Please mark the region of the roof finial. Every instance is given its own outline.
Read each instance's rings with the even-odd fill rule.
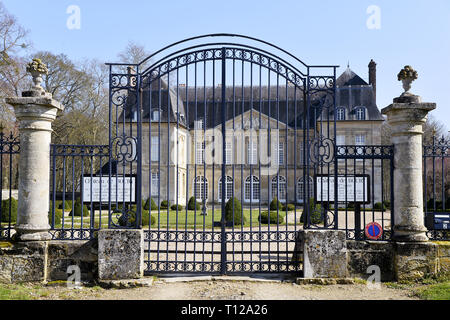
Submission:
[[[350,64],[348,60],[348,63],[347,68],[350,69]]]

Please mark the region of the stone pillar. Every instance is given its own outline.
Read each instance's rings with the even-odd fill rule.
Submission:
[[[400,97],[394,99],[394,103],[383,109],[382,113],[387,115],[387,121],[391,129],[391,142],[394,146],[394,215],[393,238],[395,241],[402,242],[427,241],[426,230],[424,223],[423,198],[423,180],[422,155],[423,125],[426,121],[428,112],[436,108],[436,103],[423,103],[420,97],[412,94],[408,92],[411,82],[418,77],[416,72],[414,78],[409,78],[401,77],[402,72],[407,75],[415,71],[407,67],[404,68],[399,75],[399,80],[403,80],[405,91]]]
[[[58,110],[63,110],[62,105],[53,99],[50,93],[46,93],[40,85],[42,78],[42,74],[46,73],[46,67],[37,58],[27,66],[27,71],[31,73],[33,77],[34,87],[29,91],[22,92],[22,97],[7,98],[6,102],[14,107],[16,118],[19,123],[20,145],[19,177],[18,214],[16,228],[18,240],[25,241],[47,240],[51,237],[48,231],[50,227],[48,220],[50,177],[50,151],[52,124],[56,117]]]

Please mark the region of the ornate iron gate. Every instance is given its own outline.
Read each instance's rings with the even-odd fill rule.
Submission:
[[[138,65],[110,64],[110,156],[115,166],[109,165],[109,179],[117,182],[109,184],[110,227],[144,228],[146,236],[146,273],[192,272],[224,274],[266,272],[301,272],[301,262],[295,245],[298,231],[304,227],[337,228],[337,197],[320,201],[325,210],[319,212],[320,218],[310,215],[310,208],[315,208],[313,176],[332,174],[337,185],[335,146],[335,94],[336,66],[309,66],[286,51],[264,41],[240,35],[216,34],[187,39],[163,48]],[[240,38],[244,43],[214,40],[224,37]]]

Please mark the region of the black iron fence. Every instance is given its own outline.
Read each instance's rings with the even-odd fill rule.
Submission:
[[[12,133],[6,134],[0,131],[0,183],[1,187],[0,202],[0,240],[6,240],[10,239],[14,232],[14,228],[17,218],[18,176],[18,168],[20,148],[18,137]]]
[[[110,161],[109,146],[105,145],[51,145],[50,205],[49,220],[53,239],[66,240],[82,240],[91,239],[96,231],[102,227],[108,227],[109,201],[98,195],[109,191],[107,185],[110,169],[113,165]]]
[[[394,223],[393,166],[394,147],[387,145],[343,145],[337,147],[336,163],[338,174],[338,182],[336,186],[338,193],[337,199],[338,207],[332,215],[336,229],[345,230],[347,235],[347,239],[356,240],[390,240]],[[320,193],[322,198],[328,197],[325,191],[316,190],[316,194]],[[322,183],[322,188],[327,185]]]
[[[450,240],[450,140],[444,137],[440,138],[433,137],[432,144],[423,146],[423,168],[424,190],[424,198],[425,224],[428,229],[428,237],[433,240]]]

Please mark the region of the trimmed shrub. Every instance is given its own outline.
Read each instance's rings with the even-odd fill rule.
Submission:
[[[158,210],[158,208],[154,200],[152,199],[154,198],[148,198],[145,203],[143,207],[144,210]]]
[[[84,218],[90,215],[90,213],[88,208],[86,205],[82,205],[81,200],[79,199],[77,199],[75,203],[74,208],[69,214],[69,216],[77,216],[81,217],[82,213]]]
[[[390,201],[386,200],[383,201],[384,206],[388,209],[390,209],[391,205]]]
[[[270,211],[270,213],[267,211],[262,211],[259,217],[259,221],[263,224],[268,224],[270,219],[270,224],[282,224],[284,221],[284,216],[282,213],[274,211]]]
[[[323,216],[322,214],[323,210],[321,205],[319,204],[315,204],[315,199],[311,198],[309,202],[309,204],[310,220],[311,224],[320,224],[324,222]],[[303,211],[300,219],[301,223],[305,223],[306,222],[305,211]]]
[[[62,213],[61,209],[55,209],[55,217],[54,224],[55,226],[61,224],[62,220]],[[48,213],[49,224],[52,226],[53,220],[53,216],[51,210]]]
[[[146,226],[153,225],[156,223],[156,218],[152,215],[151,215],[149,211],[143,211],[142,214],[142,226]]]
[[[377,210],[386,210],[386,206],[382,203],[380,202],[378,202],[374,204],[374,209]]]
[[[201,203],[195,201],[197,200],[193,197],[192,196],[189,200],[188,205],[188,210],[200,210],[201,208]]]
[[[225,220],[228,222],[233,222],[234,220],[234,225],[239,225],[243,222],[245,225],[246,220],[243,216],[241,203],[240,202],[237,198],[233,197],[232,196],[227,202],[225,206]]]
[[[64,209],[67,210],[71,210],[72,208],[72,201],[70,200],[65,200],[64,203]],[[56,200],[55,207],[58,209],[63,209],[63,202],[62,200],[58,200],[57,202]]]
[[[170,207],[170,202],[166,200],[163,200],[160,205],[161,210],[162,209],[166,209]]]
[[[279,210],[282,210],[283,208],[283,206],[280,201],[278,201],[277,197],[274,197],[270,204],[270,210],[277,210],[279,207]]]
[[[283,211],[294,211],[295,209],[295,205],[293,204],[288,204],[283,207]]]
[[[131,208],[130,214],[128,218],[128,224],[127,221],[123,217],[119,218],[119,225],[124,227],[129,226],[135,226],[136,224],[136,205]],[[147,210],[142,210],[142,212],[141,225],[138,227],[147,226],[151,223],[151,225],[154,225],[156,221],[156,218],[150,214],[151,213]]]
[[[175,204],[171,206],[171,210],[176,211],[176,210],[181,211],[183,210],[183,206]]]
[[[17,213],[18,201],[13,198],[9,198],[11,199],[2,200],[1,205],[1,221],[7,223],[12,222],[10,223],[15,223],[17,220]],[[9,216],[10,210],[10,205],[11,207],[11,220]]]

